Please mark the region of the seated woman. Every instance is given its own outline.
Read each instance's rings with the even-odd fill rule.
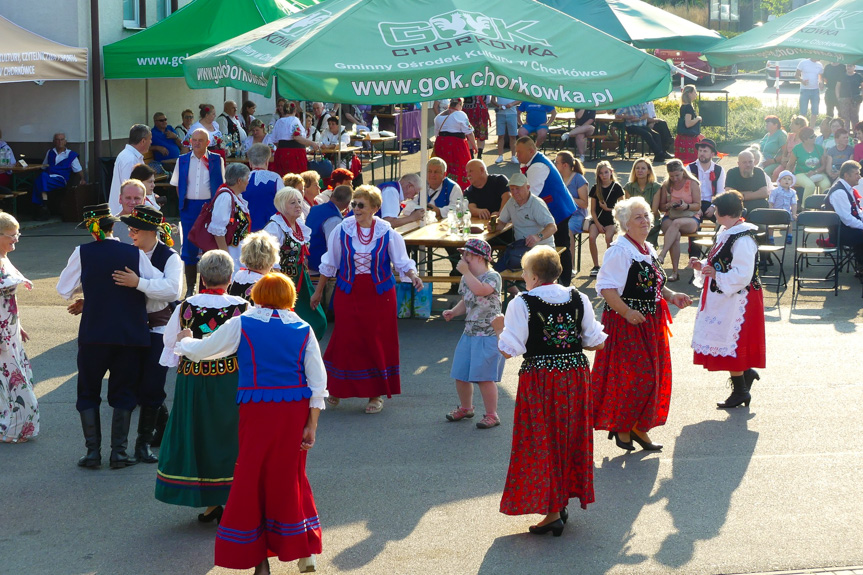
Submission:
[[[668,180],[663,183],[659,191],[658,209],[666,214],[662,219],[661,228],[665,234],[663,246],[658,258],[659,262],[664,262],[666,256],[670,251],[672,258],[672,274],[668,276],[668,282],[675,282],[679,280],[678,270],[680,254],[680,242],[681,234],[690,234],[696,232],[702,218],[701,205],[700,182],[684,166],[681,161],[675,159],[667,163]]]
[[[244,140],[243,149],[244,153],[248,153],[249,149],[255,144],[269,144],[270,140],[269,135],[266,133],[264,125],[262,121],[255,119],[251,121],[249,128],[249,136]]]
[[[235,271],[228,291],[230,295],[239,296],[254,304],[251,294],[252,289],[259,279],[270,272],[278,261],[279,247],[272,235],[264,231],[259,231],[248,235],[241,243],[241,253],[240,257],[241,267]]]
[[[776,115],[770,115],[765,118],[766,135],[761,139],[759,146],[763,159],[759,165],[766,173],[770,174],[781,161],[784,147],[788,139],[788,135],[782,128],[781,120]]]
[[[815,134],[811,127],[805,127],[799,131],[800,142],[792,150],[786,168],[795,175],[798,185],[804,188],[803,196],[800,200],[801,204],[808,197],[820,189],[826,190],[829,186],[829,180],[826,176],[823,158],[825,154],[823,148],[815,143]]]
[[[778,174],[787,169],[788,163],[791,157],[793,148],[800,143],[799,133],[803,128],[808,127],[808,120],[803,116],[794,116],[791,121],[789,132],[787,136],[786,142],[782,149],[779,161],[773,169],[772,177],[771,181],[776,181],[778,178]],[[769,174],[771,172],[765,170]]]
[[[235,356],[240,371],[234,394],[226,384],[224,392],[233,394],[239,407],[239,450],[230,493],[218,530],[215,547],[215,565],[232,569],[255,569],[256,575],[270,574],[268,556],[276,556],[282,561],[299,560],[300,572],[314,571],[314,556],[322,552],[321,525],[306,471],[307,451],[314,446],[319,413],[324,409],[327,378],[317,340],[309,335],[312,328],[291,311],[295,300],[294,285],[281,273],[269,273],[259,280],[251,292],[257,306],[230,319],[215,333],[205,339],[194,339],[189,329],[179,332],[175,351],[193,360]]]

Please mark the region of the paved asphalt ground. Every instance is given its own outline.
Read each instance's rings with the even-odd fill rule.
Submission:
[[[725,378],[693,366],[689,347],[695,308],[676,311],[671,344],[675,380],[668,424],[652,432],[653,439],[666,445],[662,452],[624,454],[600,434],[595,435],[595,503],[585,511],[573,509],[563,538],[529,536],[526,531],[537,517],[508,517],[497,512],[508,462],[519,361],[509,360],[502,384],[499,410],[503,426],[480,431],[470,422],[448,423],[443,417],[458,401],[449,373],[450,360],[463,324],[440,319],[399,321],[404,394],[388,401],[381,415],[365,416],[361,400],[348,400],[322,414],[317,443],[309,457],[309,473],[323,525],[324,549],[317,566],[320,573],[460,573],[695,574],[747,573],[863,565],[863,489],[859,481],[863,468],[858,441],[863,417],[863,388],[860,377],[861,283],[844,273],[838,298],[831,291],[806,288],[794,303],[790,291],[766,290],[768,366],[754,387],[752,406],[731,411],[717,410],[714,403],[728,395]],[[196,522],[197,509],[169,506],[154,500],[155,466],[142,464],[123,470],[86,471],[74,466],[84,449],[75,402],[77,318],[68,315],[53,286],[74,246],[88,239],[69,223],[26,229],[12,261],[35,283],[34,291],[20,294],[21,320],[33,339],[27,346],[33,365],[41,411],[41,435],[28,444],[0,446],[0,523],[0,574],[233,574],[212,567],[215,526]],[[587,247],[576,284],[599,303],[588,275]],[[107,461],[110,410],[103,408],[103,458]],[[696,295],[687,269],[674,287]],[[273,573],[296,573],[296,566],[273,562]],[[456,302],[440,297],[435,303],[438,311]],[[417,155],[408,157],[407,169],[416,169]],[[628,172],[630,163],[615,163],[617,170]],[[169,403],[174,391],[173,376],[168,381]]]

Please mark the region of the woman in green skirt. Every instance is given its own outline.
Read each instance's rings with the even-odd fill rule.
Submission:
[[[178,367],[173,405],[160,449],[155,495],[163,503],[193,507],[207,507],[206,511],[198,516],[199,521],[209,522],[220,518],[231,488],[238,449],[238,423],[239,415],[236,399],[238,380],[236,355],[212,361],[193,362],[174,353],[177,334],[184,329],[190,329],[198,340],[212,333],[229,319],[242,314],[250,304],[242,298],[225,294],[233,273],[233,260],[226,251],[214,250],[203,254],[198,266],[204,289],[198,294],[188,298],[176,308],[165,330],[162,365]]]
[[[313,309],[309,303],[315,289],[309,277],[308,266],[309,244],[312,232],[302,220],[303,193],[292,187],[286,187],[279,190],[273,200],[277,211],[271,218],[263,230],[274,236],[280,247],[278,269],[292,279],[296,287],[297,296],[294,310],[297,315],[312,327],[318,342],[325,334],[327,325],[325,313],[322,306]]]

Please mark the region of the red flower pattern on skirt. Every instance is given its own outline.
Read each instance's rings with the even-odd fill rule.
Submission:
[[[594,405],[594,428],[603,430],[627,432],[637,425],[639,430],[646,431],[666,423],[670,403],[672,374],[667,328],[663,315],[646,315],[647,322],[633,326],[615,311],[607,310],[603,313],[602,322],[608,337],[602,350],[597,351],[591,377]]]
[[[563,372],[555,370],[541,370],[529,371],[520,375],[515,408],[511,457],[500,509],[506,515],[543,514],[558,512],[573,498],[578,498],[582,508],[595,501],[593,486],[593,434],[589,371],[587,367]]]

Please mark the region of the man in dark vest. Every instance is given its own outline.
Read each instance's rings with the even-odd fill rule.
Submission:
[[[203,207],[216,193],[224,181],[224,166],[221,156],[208,151],[209,135],[206,130],[200,129],[191,134],[190,141],[192,151],[179,157],[176,168],[173,173],[170,183],[177,188],[182,232],[182,246],[181,257],[185,265],[186,287],[186,298],[193,294],[197,279],[197,267],[199,248],[188,240],[188,235]]]
[[[170,225],[166,223],[161,212],[149,206],[139,205],[134,208],[130,215],[121,216],[121,221],[128,226],[129,234],[135,246],[148,257],[152,265],[162,273],[162,277],[150,280],[141,278],[128,268],[114,271],[113,277],[117,285],[134,288],[146,295],[148,320],[150,331],[150,347],[136,393],[140,408],[137,439],[135,446],[135,460],[146,463],[156,463],[159,459],[151,452],[150,445],[161,443],[161,432],[158,443],[154,441],[158,429],[163,433],[168,413],[165,403],[165,384],[168,368],[159,363],[164,349],[163,340],[165,328],[180,297],[183,268],[181,257],[171,248],[173,244]]]
[[[134,246],[121,243],[111,236],[115,220],[107,204],[84,207],[84,222],[95,241],[76,247],[60,277],[57,286],[58,293],[68,301],[83,290],[84,302],[70,306],[70,313],[82,313],[78,336],[78,375],[76,407],[80,415],[87,453],[77,462],[80,467],[97,468],[101,466],[101,426],[99,410],[103,377],[109,371],[107,399],[113,409],[110,464],[112,469],[121,468],[137,463],[126,454],[132,412],[137,404],[135,391],[150,343],[145,295],[140,291],[116,285],[112,277],[113,271],[129,269],[144,279],[155,279],[163,276],[151,264],[146,255]]]
[[[840,237],[842,245],[851,246],[854,252],[856,275],[859,277],[863,276],[863,200],[854,187],[861,181],[861,165],[852,159],[843,163],[840,168],[839,176],[828,192],[824,207],[835,212],[840,217]],[[831,237],[831,241],[836,245],[836,237]]]

